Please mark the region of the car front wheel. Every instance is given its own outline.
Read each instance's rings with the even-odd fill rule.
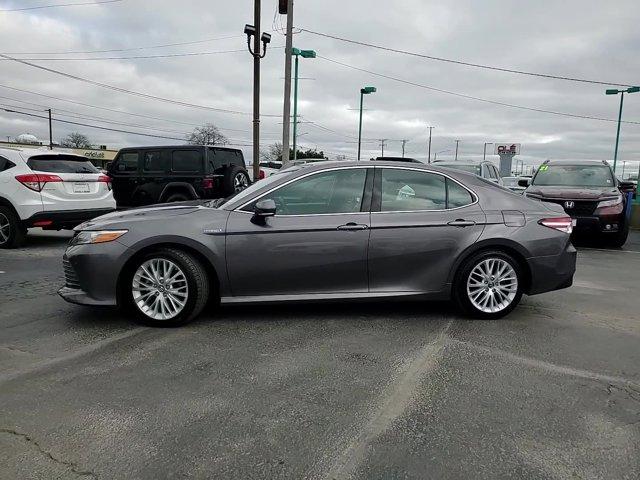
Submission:
[[[522,295],[522,286],[523,280],[520,267],[517,261],[505,252],[497,251],[485,251],[474,256],[464,263],[456,279],[454,287],[454,299],[463,312],[472,318],[485,319],[495,319],[503,317],[512,311],[518,304]]]
[[[209,292],[209,285],[206,271],[197,259],[187,253],[177,249],[165,248],[150,253],[138,260],[132,270],[132,274],[128,276],[128,299],[140,322],[151,326],[166,327],[183,325],[196,317],[202,310],[208,300]]]

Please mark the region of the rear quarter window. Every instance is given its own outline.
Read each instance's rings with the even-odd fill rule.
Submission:
[[[67,155],[39,155],[28,158],[27,165],[34,171],[54,173],[99,173],[98,169],[88,160],[82,157]]]
[[[243,156],[241,152],[233,150],[227,150],[215,148],[210,148],[209,153],[213,161],[214,167],[219,168],[223,166],[227,166],[234,165],[239,166],[245,169],[245,164]]]
[[[0,157],[0,172],[2,172],[10,169],[11,168],[15,167],[15,164],[10,161],[4,157]]]
[[[172,154],[172,171],[177,172],[198,172],[202,170],[202,155],[200,151],[196,150],[175,150]]]
[[[447,178],[446,182],[447,184],[447,207],[449,209],[462,207],[473,203],[474,199],[470,192],[466,189],[456,182]]]

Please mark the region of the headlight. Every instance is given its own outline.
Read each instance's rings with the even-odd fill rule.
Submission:
[[[622,196],[620,196],[615,199],[610,200],[600,201],[597,208],[610,207],[616,206],[622,203]]]
[[[81,231],[71,239],[70,245],[93,244],[110,242],[119,238],[129,231],[127,230],[105,230],[101,231]]]

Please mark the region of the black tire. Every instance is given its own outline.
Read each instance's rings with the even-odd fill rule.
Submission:
[[[223,183],[223,188],[225,196],[229,196],[239,192],[251,184],[248,173],[246,170],[238,166],[230,166],[225,173]],[[241,185],[237,185],[239,181]]]
[[[192,200],[192,198],[185,193],[179,192],[171,194],[166,198],[166,199],[164,203],[171,203],[187,201]]]
[[[629,234],[629,226],[628,222],[625,222],[624,226],[618,233],[612,234],[605,234],[605,245],[612,248],[622,248],[626,242]]]
[[[523,293],[523,286],[524,278],[520,264],[510,255],[504,252],[496,250],[487,250],[474,255],[463,263],[456,274],[453,287],[453,299],[458,307],[465,315],[475,319],[496,319],[501,318],[509,314],[519,303]],[[515,273],[517,280],[517,289],[513,298],[507,306],[498,311],[492,312],[483,311],[476,307],[471,300],[467,290],[467,284],[472,271],[477,266],[488,259],[495,259],[503,261],[509,264]]]
[[[210,289],[207,273],[199,261],[190,254],[180,250],[171,248],[162,248],[155,251],[150,252],[138,259],[132,267],[128,275],[122,276],[124,284],[120,286],[125,309],[134,313],[138,322],[152,327],[175,327],[183,325],[191,321],[199,315],[207,303]],[[165,259],[171,261],[185,274],[188,290],[185,306],[177,315],[169,319],[156,319],[144,313],[134,300],[133,289],[133,283],[136,271],[144,263],[153,259]]]
[[[6,206],[0,206],[0,226],[4,227],[0,235],[0,249],[6,249],[17,248],[23,245],[25,241],[27,233],[27,229],[22,224],[19,218],[13,209]]]

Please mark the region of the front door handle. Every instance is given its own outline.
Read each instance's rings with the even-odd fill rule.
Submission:
[[[350,222],[348,223],[343,225],[337,226],[337,230],[349,231],[353,231],[364,230],[368,229],[368,225],[362,224],[358,224],[354,222]]]
[[[473,221],[469,221],[461,219],[457,219],[447,223],[449,226],[462,227],[474,226],[477,223]]]

